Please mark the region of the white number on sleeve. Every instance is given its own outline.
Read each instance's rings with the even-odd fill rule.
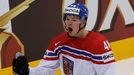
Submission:
[[[109,42],[107,40],[103,42],[104,44],[104,49],[110,50],[111,49],[110,46]]]

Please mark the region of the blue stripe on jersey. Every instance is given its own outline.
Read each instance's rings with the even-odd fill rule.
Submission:
[[[65,46],[61,46],[63,47],[60,47],[54,50],[56,51],[54,53],[50,52],[49,51],[47,55],[50,56],[58,56],[59,51],[63,49],[64,50],[74,54],[80,55],[81,57],[81,55],[86,57],[98,60],[102,60],[102,56],[96,56],[88,52],[82,51],[72,48]]]
[[[100,56],[95,56],[89,53],[82,51],[80,51],[66,47],[63,47],[63,49],[76,54],[85,56],[91,58],[99,60],[102,60],[102,57]]]
[[[46,55],[51,56],[58,56],[59,51],[63,48],[61,47],[58,48],[54,50],[55,52],[54,53],[48,52],[48,54]]]

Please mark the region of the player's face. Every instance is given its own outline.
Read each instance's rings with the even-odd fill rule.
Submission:
[[[79,29],[79,25],[80,27],[81,22],[80,18],[77,16],[71,15],[67,15],[65,21],[65,27],[68,32],[70,36],[74,37],[77,36],[78,31]]]

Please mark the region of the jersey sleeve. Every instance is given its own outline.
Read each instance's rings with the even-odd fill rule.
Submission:
[[[105,37],[100,37],[97,43],[97,46],[95,51],[94,54],[95,55],[99,57],[99,60],[96,60],[93,64],[93,66],[96,72],[96,75],[117,75],[116,64],[115,59],[113,55],[112,50],[108,41]]]
[[[93,54],[99,57],[99,61],[95,63],[100,64],[106,64],[110,63],[115,62],[115,59],[113,55],[111,47],[108,41],[105,37],[100,37],[96,43],[96,47]]]
[[[54,75],[55,71],[56,71],[60,64],[59,61],[59,57],[55,50],[60,49],[58,48],[55,46],[54,47],[54,42],[52,41],[49,46],[46,52],[47,53],[45,53],[43,58],[38,66],[34,68],[30,68],[30,74],[28,75]]]

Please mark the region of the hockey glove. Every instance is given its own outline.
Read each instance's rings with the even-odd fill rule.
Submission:
[[[12,62],[13,65],[13,69],[12,67],[14,74],[15,75],[29,75],[29,66],[28,61],[26,57],[20,53],[16,53],[16,56],[13,60],[13,64]]]

